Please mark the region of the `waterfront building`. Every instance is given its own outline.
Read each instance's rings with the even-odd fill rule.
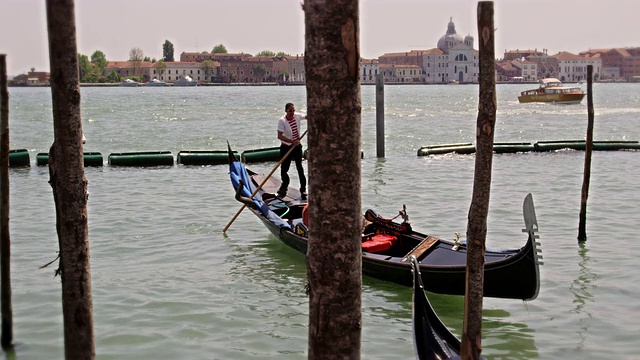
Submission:
[[[222,82],[233,83],[275,82],[279,71],[274,69],[274,62],[284,60],[274,60],[274,58],[265,56],[244,56],[240,58],[229,58],[220,62],[219,74]],[[280,70],[285,65],[279,65],[275,67]]]
[[[153,64],[152,62],[146,61],[109,61],[104,71],[103,75],[106,77],[113,71],[117,73],[124,78],[131,76],[137,76],[142,77],[149,76],[149,71]]]
[[[294,84],[304,84],[306,81],[306,76],[304,64],[304,55],[297,55],[295,56],[285,56],[287,67],[286,82]]]
[[[520,67],[514,66],[513,61],[509,60],[503,60],[495,63],[496,77],[496,82],[505,82],[510,81],[514,78],[522,78],[522,73]]]
[[[216,71],[216,75],[210,82],[241,83],[251,83],[274,82],[283,84],[290,83],[303,83],[306,81],[304,67],[304,57],[299,55],[293,56],[269,57],[271,56],[254,56],[250,54],[242,53],[211,53],[183,52],[180,56],[181,61],[191,61],[200,63],[209,60],[216,62],[218,67]]]
[[[441,50],[437,48],[434,48],[429,50],[415,51],[420,54],[422,60],[421,64],[426,84],[427,83],[447,83],[448,76],[446,72],[448,56]]]
[[[538,80],[537,75],[538,72],[536,63],[525,59],[525,58],[514,59],[510,56],[509,59],[496,60],[495,68],[496,70],[496,81],[501,82],[507,81],[512,82],[529,82]]]
[[[405,65],[401,64],[397,65],[393,64],[379,64],[379,70],[383,77],[385,83],[424,83],[424,75],[420,66],[414,65]]]
[[[631,81],[635,79],[634,77],[640,76],[640,47],[633,47],[629,48],[592,49],[580,53],[580,55],[589,56],[593,57],[598,56],[602,59],[602,75],[601,79],[605,79],[616,80],[621,79],[627,81]]]
[[[27,73],[27,84],[30,85],[48,85],[50,80],[50,73],[48,72],[41,72],[31,71]]]
[[[360,58],[360,82],[363,84],[376,84],[376,78],[379,72],[379,61],[376,59],[366,59]]]
[[[590,57],[588,56],[577,55],[567,52],[560,52],[554,56],[558,62],[558,79],[563,82],[576,82],[585,81],[587,78],[587,65],[593,65],[593,79],[597,81],[600,77],[600,70],[602,66],[602,61],[599,56]]]
[[[545,49],[544,48],[542,52],[540,52],[536,49],[532,50],[531,49],[525,50],[515,49],[517,50],[505,50],[503,60],[518,60],[529,57],[529,56],[534,55],[543,55],[545,51]]]
[[[192,52],[182,52],[180,56],[180,62],[202,62],[206,60],[216,61],[220,62],[225,61],[237,61],[252,57],[252,54],[238,53],[224,53]]]
[[[525,59],[520,60],[513,60],[512,63],[515,67],[520,68],[521,75],[524,81],[538,81],[537,74],[538,72],[536,63]]]
[[[552,78],[558,78],[558,60],[554,57],[547,54],[546,49],[543,49],[543,53],[537,53],[529,56],[525,59],[535,64],[535,67],[537,71],[537,79]]]
[[[191,77],[194,81],[201,82],[209,82],[210,78],[210,74],[205,74],[205,70],[202,65],[202,63],[196,62],[184,62],[181,61],[177,62],[156,62],[149,68],[149,79],[156,79],[170,83],[175,82],[186,76]]]
[[[479,74],[478,61],[478,51],[473,48],[474,44],[474,38],[469,35],[464,38],[456,32],[455,25],[450,17],[446,32],[439,40],[436,48],[425,50],[413,50],[409,52],[397,53],[388,53],[383,55],[378,58],[381,69],[383,64],[394,65],[413,65],[420,66],[422,71],[421,80],[426,83],[447,83],[451,82],[468,83],[477,83]]]

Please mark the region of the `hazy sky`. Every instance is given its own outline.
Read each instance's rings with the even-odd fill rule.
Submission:
[[[298,0],[75,0],[79,52],[89,56],[96,50],[104,51],[108,60],[127,60],[132,47],[140,47],[146,56],[161,59],[164,40],[170,40],[174,46],[176,61],[182,51],[211,51],[216,44],[224,44],[229,52],[243,52],[253,54],[263,50],[300,54],[304,52],[304,16]],[[575,53],[593,48],[640,47],[640,0],[496,0],[494,4],[496,35],[496,56],[500,58],[506,49],[548,49],[549,55],[564,51]],[[448,21],[452,17],[460,36],[473,35],[477,50],[477,1],[463,0],[360,0],[360,41],[361,57],[374,59],[387,52],[398,52],[436,47],[438,39],[446,32]],[[0,53],[6,54],[9,76],[27,72],[32,66],[41,71],[49,71],[48,46],[46,23],[45,0],[0,0]]]

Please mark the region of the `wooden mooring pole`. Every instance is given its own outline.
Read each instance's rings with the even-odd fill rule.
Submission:
[[[479,40],[479,99],[476,132],[476,147],[475,168],[472,199],[468,216],[467,239],[466,288],[465,294],[463,331],[461,343],[461,359],[479,359],[482,350],[481,341],[485,248],[487,229],[487,218],[489,205],[492,173],[493,146],[497,106],[495,80],[495,61],[494,6],[492,1],[480,1],[477,8],[477,17]]]
[[[1,291],[0,289],[2,327],[1,340],[2,349],[7,350],[13,348],[13,326],[11,292],[10,269],[10,243],[9,220],[10,199],[9,194],[9,153],[10,149],[9,138],[9,112],[8,105],[9,101],[7,75],[6,58],[6,54],[0,54],[0,263]]]
[[[49,152],[49,182],[53,191],[59,249],[59,273],[61,277],[65,359],[95,359],[95,351],[90,262],[90,251],[88,233],[87,190],[87,180],[84,173],[82,140],[81,97],[79,80],[74,0],[46,0],[47,30],[48,35],[54,140]]]
[[[377,156],[379,158],[385,158],[385,142],[384,119],[384,79],[382,74],[377,74],[376,77],[376,134]]]
[[[308,359],[346,359],[359,360],[361,355],[362,311],[362,271],[361,142],[361,112],[359,34],[359,0],[305,0],[302,6],[305,14],[305,61],[308,126],[309,135],[308,144],[310,156],[308,161],[309,181],[309,241],[307,251],[307,271],[309,303],[308,342]]]
[[[583,242],[587,240],[586,229],[586,212],[590,181],[592,149],[593,149],[593,136],[594,114],[592,90],[593,76],[593,65],[587,65],[587,94],[588,116],[587,135],[586,139],[585,154],[584,176],[581,197],[581,204],[579,218],[578,241]]]

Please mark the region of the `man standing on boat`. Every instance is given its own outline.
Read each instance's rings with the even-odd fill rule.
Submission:
[[[280,158],[282,159],[281,170],[281,176],[282,184],[277,193],[278,197],[282,198],[286,195],[290,180],[288,173],[292,158],[295,162],[296,168],[299,175],[301,199],[305,201],[307,197],[306,188],[306,178],[304,173],[304,169],[302,165],[302,146],[300,143],[301,134],[300,125],[302,119],[306,119],[306,115],[301,115],[295,114],[295,107],[293,103],[287,103],[285,106],[285,115],[279,119],[277,129],[278,138],[281,142],[280,149]],[[293,146],[294,150],[285,158],[286,155]]]

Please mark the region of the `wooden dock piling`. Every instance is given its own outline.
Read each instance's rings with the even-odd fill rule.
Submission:
[[[0,266],[1,288],[0,292],[1,306],[2,330],[0,343],[5,351],[13,347],[13,325],[11,291],[10,272],[10,243],[9,220],[10,199],[9,168],[9,154],[10,150],[9,133],[8,83],[7,78],[6,55],[0,53]]]
[[[376,77],[376,134],[377,156],[379,158],[385,158],[385,140],[384,117],[384,82],[382,74],[377,74]]]
[[[590,181],[591,165],[591,158],[593,146],[593,137],[594,115],[592,87],[593,79],[593,65],[587,65],[587,99],[588,117],[587,132],[585,152],[585,157],[584,174],[581,197],[581,204],[579,216],[578,242],[583,242],[587,240],[586,231],[586,212]]]

